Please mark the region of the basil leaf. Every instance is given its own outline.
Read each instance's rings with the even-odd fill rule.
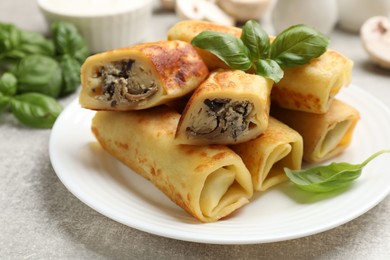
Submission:
[[[329,43],[329,39],[324,35],[312,28],[304,25],[296,25],[290,27],[279,34],[271,44],[270,49],[270,58],[276,61],[281,67],[291,67],[304,64],[312,59],[320,56],[325,52]]]
[[[6,63],[15,63],[26,56],[30,54],[40,54],[50,56],[54,56],[54,46],[53,42],[45,38],[42,34],[35,32],[31,32],[22,30],[11,24],[0,24],[0,59],[6,60]]]
[[[20,61],[17,67],[15,74],[18,80],[18,93],[36,92],[48,95],[54,97],[58,97],[60,90],[62,82],[61,68],[56,60],[47,56],[37,55],[28,55]]]
[[[17,90],[17,80],[15,76],[11,73],[9,72],[7,72],[3,74],[0,79],[0,93],[5,94],[3,95],[11,96],[15,95],[15,94]]]
[[[11,24],[0,23],[0,59],[5,57],[7,54],[9,52],[15,48],[20,44],[21,39],[20,30],[15,26]]]
[[[80,70],[81,66],[79,62],[77,60],[66,54],[61,57],[59,62],[62,70],[62,78],[63,80],[61,90],[61,95],[65,95],[74,92],[80,84]]]
[[[296,185],[300,188],[307,191],[314,192],[328,192],[337,189],[345,187],[360,176],[363,168],[365,166],[372,160],[381,154],[390,152],[390,150],[382,150],[372,155],[361,164],[351,164],[343,162],[339,163],[332,163],[328,165],[314,167],[310,169],[302,170],[292,170],[285,168],[284,170],[289,179]]]
[[[242,29],[242,33],[241,38],[244,44],[249,50],[252,60],[258,60],[256,59],[267,58],[270,46],[270,40],[268,35],[257,22],[253,20],[248,20],[250,21],[246,22]]]
[[[84,39],[79,33],[74,25],[66,22],[58,21],[60,22],[54,22],[51,27],[52,35],[57,54],[61,56],[62,55],[67,54],[74,58],[80,62],[81,65],[84,61],[90,54],[88,48]]]
[[[275,83],[277,83],[283,78],[284,74],[284,73],[281,67],[274,60],[266,59],[261,59],[257,61],[256,60],[255,66],[256,70],[256,74],[264,77],[272,79]]]
[[[249,54],[249,50],[245,46],[241,39],[229,34],[211,31],[203,31],[194,38],[191,42],[191,44],[199,48],[204,49],[209,51],[220,59],[224,62],[231,68],[245,71],[251,68],[252,65]]]
[[[10,99],[10,97],[8,96],[3,95],[0,91],[0,113],[8,106]]]
[[[40,54],[53,57],[55,53],[54,48],[54,43],[51,41],[47,39],[41,34],[36,32],[22,31],[21,32],[21,40],[20,44],[17,48],[18,50],[23,52],[25,55],[32,54]]]
[[[59,114],[61,113],[62,109],[61,105],[53,98],[42,94],[36,93],[27,93],[21,95],[15,96],[11,101],[11,108],[12,112],[17,119],[24,124],[30,127],[39,128],[51,128]]]

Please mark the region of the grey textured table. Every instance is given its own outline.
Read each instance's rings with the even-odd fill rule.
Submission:
[[[390,259],[390,197],[388,197],[367,213],[346,224],[322,233],[298,239],[274,243],[250,245],[214,245],[185,242],[152,235],[120,224],[96,212],[74,197],[58,179],[51,165],[48,152],[50,130],[32,130],[19,125],[11,116],[4,114],[0,116],[0,259],[185,259],[343,259]],[[353,83],[368,91],[390,107],[390,72],[376,68],[370,64],[357,36],[338,31],[331,34],[332,46],[354,60]],[[47,28],[43,18],[33,1],[12,0],[0,0],[0,22],[12,22],[25,29],[46,32]],[[163,39],[168,28],[177,21],[175,15],[159,11],[153,15],[154,27],[150,34],[150,40]],[[65,105],[75,98],[75,94],[60,101]]]

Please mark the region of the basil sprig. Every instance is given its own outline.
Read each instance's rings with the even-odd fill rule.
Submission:
[[[307,191],[314,192],[327,192],[342,188],[347,186],[350,184],[361,175],[363,167],[365,166],[372,160],[381,154],[390,152],[390,150],[382,150],[372,155],[361,164],[351,164],[344,162],[336,163],[334,162],[328,165],[324,165],[308,169],[298,170],[292,170],[285,168],[284,170],[289,179],[296,185],[300,188]]]
[[[75,92],[80,84],[80,67],[89,54],[87,46],[85,41],[74,25],[66,22],[59,21],[53,23],[51,27],[51,38],[47,38],[42,34],[23,30],[12,24],[0,23],[0,113],[9,111],[24,125],[37,128],[50,128],[63,108],[55,99]]]
[[[268,35],[257,22],[253,20],[249,20],[243,27],[241,37],[238,38],[230,34],[212,31],[204,31],[197,35],[192,41],[192,45],[211,52],[224,62],[231,68],[246,71],[253,68],[256,74],[269,78],[277,83],[284,77],[283,67],[292,67],[304,64],[321,55],[325,52],[329,44],[329,40],[325,35],[310,27],[303,25],[297,25],[289,27],[278,35],[271,44]]]

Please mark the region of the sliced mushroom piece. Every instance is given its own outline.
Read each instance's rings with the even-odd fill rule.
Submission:
[[[174,10],[175,6],[175,0],[160,0],[160,3],[162,7],[163,8],[167,10]]]
[[[390,69],[390,22],[388,18],[383,16],[376,16],[369,19],[365,22],[361,28],[360,34],[363,45],[371,60],[378,65],[384,68]]]
[[[225,25],[229,25],[231,26],[235,24],[235,20],[218,7],[212,0],[176,0],[176,5],[175,9],[177,14],[181,19],[190,20],[203,20]]]
[[[260,20],[265,13],[270,5],[271,0],[218,0],[217,5],[229,15],[235,19],[239,21],[244,22],[250,19]]]

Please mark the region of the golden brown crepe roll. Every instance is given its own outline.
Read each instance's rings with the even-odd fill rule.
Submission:
[[[335,99],[332,103],[328,112],[324,114],[318,114],[284,109],[274,106],[271,108],[271,114],[297,131],[302,135],[304,143],[304,151],[303,160],[310,162],[322,162],[341,153],[351,142],[354,129],[360,117],[359,113],[356,109],[345,103],[339,100]]]
[[[197,145],[210,144],[232,144],[244,142],[255,138],[265,131],[268,126],[269,111],[270,105],[270,92],[272,87],[273,81],[257,75],[250,74],[237,70],[218,70],[211,73],[209,77],[196,89],[187,104],[181,117],[176,134],[176,143]]]
[[[275,85],[272,91],[271,96],[272,101],[278,104],[282,107],[301,111],[305,111],[315,113],[326,113],[333,98],[339,91],[341,87],[346,86],[350,83],[353,64],[351,60],[342,55],[336,51],[328,49],[324,54],[304,65],[291,68],[283,68],[284,73],[284,77],[279,83]],[[168,33],[168,39],[175,40],[181,40],[191,42],[194,37],[203,31],[207,30],[228,33],[240,38],[241,33],[241,29],[233,27],[218,25],[209,22],[199,21],[186,21],[178,23],[171,28]],[[225,68],[228,66],[211,53],[207,51],[196,48],[210,69],[221,68]],[[270,36],[271,42],[274,37]]]
[[[269,117],[269,126],[265,132],[257,138],[242,144],[232,145],[231,148],[241,157],[251,174],[255,192],[256,191],[263,191],[272,187],[289,179],[284,172],[284,167],[296,170],[301,168],[302,157],[303,153],[303,141],[300,134],[286,125],[272,117]]]
[[[335,96],[343,86],[347,86],[351,82],[351,77],[353,62],[339,53],[333,50],[328,50],[324,54],[303,65],[291,68],[284,68],[284,77],[278,83],[274,85],[271,95],[272,102],[284,108],[315,113],[326,113]]]
[[[221,25],[205,21],[185,20],[177,23],[169,30],[167,35],[169,40],[181,40],[187,42],[191,42],[194,37],[203,31],[209,30],[219,32],[228,33],[233,35],[237,37],[241,37],[241,29],[236,27]],[[213,70],[219,68],[229,68],[226,64],[214,55],[208,51],[198,48],[196,48],[198,52],[207,65],[210,70]]]
[[[240,157],[227,147],[222,145],[200,146],[178,145],[174,144],[174,137],[180,114],[165,106],[162,106],[145,110],[125,112],[103,111],[97,112],[92,123],[92,130],[102,147],[109,153],[124,163],[136,172],[147,179],[163,192],[174,202],[202,222],[212,222],[228,215],[249,202],[253,192],[251,177]]]
[[[131,110],[137,110],[147,108],[166,103],[173,99],[183,96],[192,91],[207,77],[208,73],[207,67],[198,54],[193,46],[188,43],[180,41],[160,41],[158,42],[147,43],[109,51],[90,56],[83,64],[81,70],[81,78],[82,88],[79,100],[82,107],[97,110],[116,110],[120,111]]]

